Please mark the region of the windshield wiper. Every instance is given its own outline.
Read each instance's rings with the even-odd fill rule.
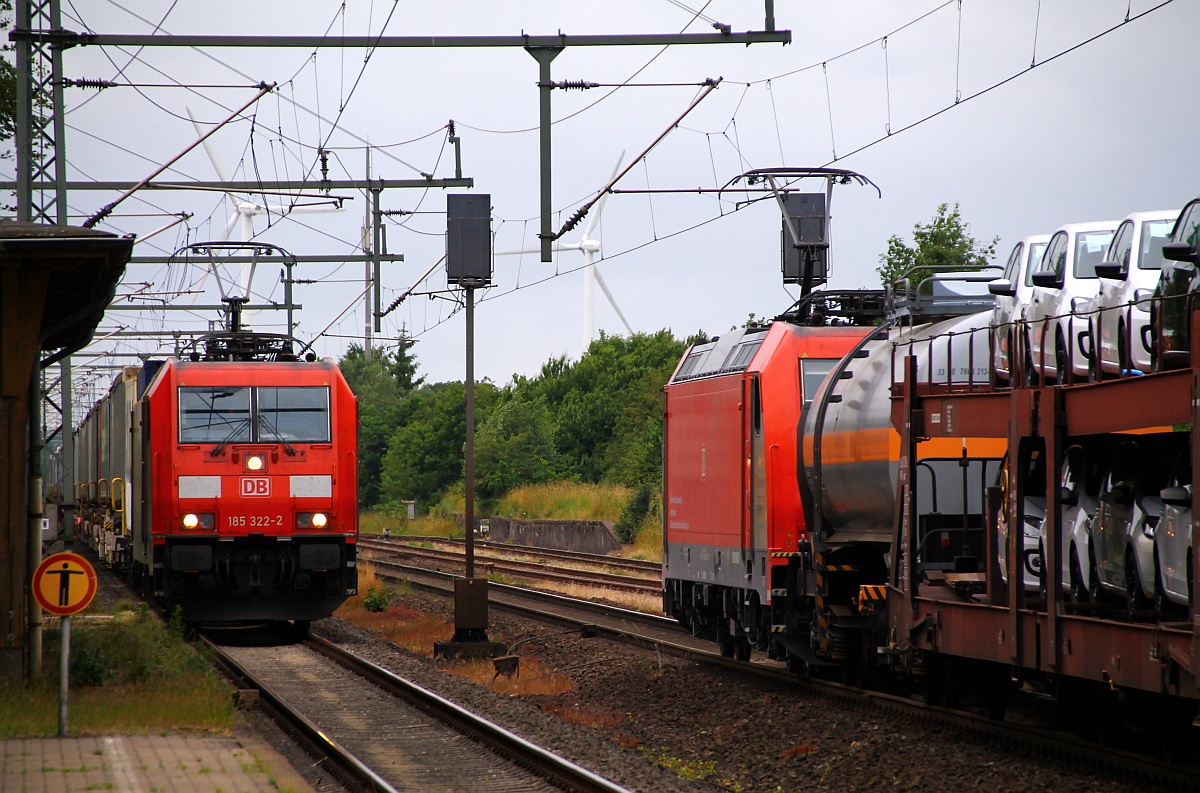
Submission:
[[[260,427],[264,427],[284,446],[286,453],[290,456],[295,456],[297,452],[293,446],[286,440],[275,426],[266,416],[265,413],[259,413],[258,420]]]
[[[222,441],[210,451],[210,455],[215,457],[231,442],[234,440],[235,436],[245,428],[249,428],[250,418],[247,417],[238,421]]]

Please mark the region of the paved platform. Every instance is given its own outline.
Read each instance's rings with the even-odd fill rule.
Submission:
[[[312,788],[273,748],[249,732],[228,737],[192,735],[155,735],[12,739],[0,741],[0,789],[5,793],[67,793],[71,791],[114,791],[122,793],[311,793]]]

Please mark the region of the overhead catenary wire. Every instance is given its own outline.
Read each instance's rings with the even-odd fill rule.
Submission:
[[[891,131],[890,127],[891,123],[891,102],[892,100],[890,88],[890,82],[889,80],[888,89],[888,94],[887,98],[888,106],[888,129],[886,130],[890,135]],[[730,143],[735,145],[735,151],[736,149],[739,153],[740,156],[742,153],[742,148],[739,142],[736,141],[737,136],[736,131],[736,124],[734,127],[734,140],[730,141]],[[886,42],[880,45],[884,50],[884,58],[886,64],[887,56],[887,47]],[[857,151],[859,151],[862,149],[856,149],[849,154],[843,155],[841,159],[844,159]],[[777,130],[777,139],[776,143],[779,145],[782,152],[782,142],[778,140],[779,136]],[[771,91],[778,87],[776,86],[768,85],[766,90]],[[957,95],[961,89],[958,85],[956,80],[956,99],[958,98]],[[830,121],[831,125],[831,139],[832,137],[832,112],[831,115]],[[958,67],[956,64],[956,79],[958,75]],[[708,142],[711,149],[711,138],[708,138]],[[910,125],[901,129],[907,129],[914,125]],[[837,153],[835,148],[834,153],[835,158],[837,157]],[[713,164],[714,172],[714,178],[715,176],[715,163]],[[657,230],[655,230],[655,236],[657,239]],[[842,129],[843,137],[845,134],[844,129]],[[643,166],[646,167],[645,161],[643,161]],[[416,233],[422,233],[415,230],[412,230]],[[1020,75],[1014,75],[1012,79]],[[772,93],[772,101],[774,101],[774,97]],[[932,115],[926,118],[931,118],[934,116]],[[725,139],[729,140],[728,135]],[[961,11],[961,2],[959,5]],[[844,141],[843,145],[846,145],[846,142]],[[722,204],[718,204],[718,206],[723,206]],[[829,100],[827,95],[827,97],[827,103]],[[822,63],[828,63],[828,61]],[[838,117],[841,117],[840,113]],[[744,117],[742,121],[745,121]],[[668,237],[664,237],[665,240]],[[610,256],[606,258],[612,258]],[[887,68],[885,65],[885,70]],[[293,109],[295,107],[293,104]],[[570,272],[569,270],[565,272]],[[1127,15],[1128,17],[1128,10]]]

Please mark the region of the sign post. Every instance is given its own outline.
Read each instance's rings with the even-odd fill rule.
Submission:
[[[86,559],[76,554],[64,552],[51,555],[41,562],[34,574],[32,584],[33,595],[44,610],[62,618],[59,699],[59,737],[66,737],[68,730],[68,695],[71,616],[89,606],[97,590],[97,578],[94,569]]]

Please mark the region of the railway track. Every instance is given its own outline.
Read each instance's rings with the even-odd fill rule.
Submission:
[[[800,677],[756,652],[752,663],[739,662],[711,651],[712,642],[691,637],[673,619],[509,585],[489,584],[489,602],[493,607],[538,620],[578,627],[583,635],[598,634],[744,675],[751,675],[791,686],[801,686],[815,695],[853,707],[876,708],[920,725],[935,723],[959,732],[968,732],[995,741],[1030,749],[1054,761],[1069,760],[1083,767],[1103,768],[1134,780],[1151,782],[1172,788],[1195,789],[1200,786],[1200,769],[1177,765],[1147,755],[1095,743],[1058,729],[1035,717],[1027,721],[997,720],[975,713],[932,705],[910,696],[864,689],[817,678]],[[452,595],[452,581],[457,575],[377,561],[377,573],[385,578],[402,578],[422,588]]]
[[[244,689],[254,690],[269,713],[349,789],[382,793],[397,791],[444,791],[485,790],[496,793],[562,790],[583,793],[624,793],[625,789],[545,750],[439,696],[316,636],[296,642],[278,634],[267,637],[215,632],[203,638],[218,665]]]
[[[565,584],[599,587],[638,594],[659,595],[662,588],[659,568],[651,571],[643,567],[640,575],[634,575],[551,565],[548,561],[518,561],[499,557],[495,543],[484,549],[476,549],[475,563],[486,576],[496,575],[527,580],[539,580]],[[441,563],[461,564],[464,557],[463,550],[442,550],[387,540],[359,539],[358,548],[370,552],[372,561],[390,557]],[[613,565],[615,561],[603,556],[597,558],[608,562],[587,561],[588,563]],[[516,552],[504,545],[503,550],[506,555]],[[420,538],[425,543],[430,538]],[[585,560],[572,559],[578,563]]]
[[[601,554],[545,548],[475,539],[474,544],[476,551],[495,552],[504,554],[523,555],[542,560],[572,561],[599,565],[631,574],[642,572],[661,577],[662,566],[661,562],[648,560],[632,559]],[[385,538],[360,536],[359,541],[369,540],[401,544],[430,543],[462,548],[465,544],[465,539],[392,534]]]

